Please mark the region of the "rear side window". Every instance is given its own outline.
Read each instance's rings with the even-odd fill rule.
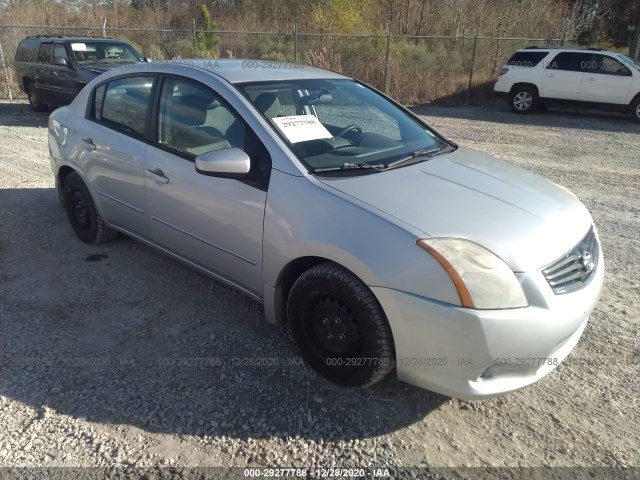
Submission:
[[[36,60],[38,43],[37,41],[33,40],[26,39],[21,42],[18,47],[16,52],[15,59],[17,61],[26,61],[31,62]]]
[[[573,71],[578,72],[582,71],[581,62],[585,61],[589,61],[590,57],[589,55],[571,52],[561,52],[550,61],[546,68],[549,69],[567,71]]]
[[[534,67],[538,65],[542,59],[544,59],[548,54],[548,52],[528,51],[519,51],[514,54],[509,60],[507,64],[510,66],[523,67]]]
[[[40,45],[38,57],[38,62],[41,63],[48,63],[50,62],[53,46],[53,44],[49,43],[44,43]]]
[[[139,77],[129,77],[113,80],[104,85],[97,87],[94,93],[94,118],[109,127],[129,135],[144,136],[147,109],[154,80],[154,76],[141,76]]]

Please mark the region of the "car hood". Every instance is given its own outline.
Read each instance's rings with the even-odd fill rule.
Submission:
[[[133,65],[133,63],[120,63],[114,64],[106,63],[102,63],[97,65],[89,64],[76,64],[78,69],[83,71],[92,73],[98,75],[107,71],[111,69],[123,66],[129,65]]]
[[[453,237],[469,239],[487,248],[503,259],[516,272],[537,270],[556,260],[576,245],[588,231],[592,222],[589,212],[575,195],[538,175],[492,157],[460,147],[450,154],[436,156],[424,162],[383,172],[347,177],[320,177],[323,183],[372,206],[433,237]]]

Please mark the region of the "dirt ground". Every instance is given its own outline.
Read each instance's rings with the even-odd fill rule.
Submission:
[[[604,293],[579,344],[565,363],[538,384],[502,398],[472,403],[450,399],[391,380],[373,391],[351,391],[329,384],[303,366],[287,334],[264,323],[261,307],[238,293],[124,236],[95,248],[78,241],[56,201],[47,148],[47,113],[34,114],[26,103],[0,102],[0,388],[0,466],[258,466],[559,467],[582,466],[617,468],[640,466],[639,402],[640,240],[640,126],[614,115],[549,111],[521,118],[503,107],[422,108],[429,122],[459,144],[494,155],[541,174],[575,192],[591,211],[601,236],[607,269]],[[243,358],[269,359],[264,366],[240,366]],[[623,470],[608,470],[606,478],[616,478]]]

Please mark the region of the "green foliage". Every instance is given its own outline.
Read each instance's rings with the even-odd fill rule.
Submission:
[[[362,16],[363,12],[372,5],[372,0],[326,0],[315,3],[311,11],[311,21],[315,25],[322,31],[336,33],[355,33],[364,31],[366,26]]]
[[[218,57],[218,50],[219,38],[215,31],[217,28],[217,24],[213,21],[206,5],[202,3],[196,19],[196,27],[199,31],[196,36],[196,41],[197,55],[204,58],[209,57]]]

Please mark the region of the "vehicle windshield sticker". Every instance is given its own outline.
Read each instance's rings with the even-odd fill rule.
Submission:
[[[271,120],[291,143],[297,143],[312,140],[332,138],[331,134],[314,115],[298,115],[296,116],[276,117]]]
[[[87,48],[85,43],[72,43],[71,46],[73,51],[87,51]]]

